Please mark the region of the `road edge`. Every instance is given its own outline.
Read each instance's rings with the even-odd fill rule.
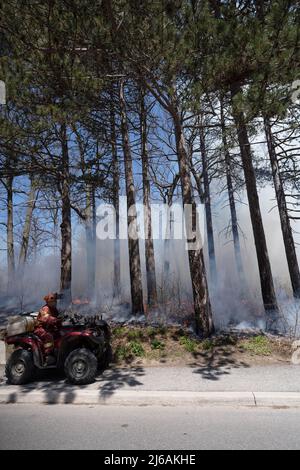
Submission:
[[[234,406],[261,407],[300,407],[300,393],[296,392],[196,392],[174,391],[117,391],[110,393],[105,393],[101,394],[101,390],[79,390],[75,389],[55,390],[21,390],[17,387],[11,387],[7,386],[4,390],[0,390],[0,404],[55,404],[92,405],[127,406],[183,406],[187,405],[204,406]]]

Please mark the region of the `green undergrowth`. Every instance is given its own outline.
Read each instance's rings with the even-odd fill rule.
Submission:
[[[164,325],[139,327],[133,326],[117,326],[112,331],[112,343],[115,362],[120,363],[124,361],[128,363],[137,360],[149,361],[152,363],[156,361],[164,362],[171,361],[178,361],[182,360],[187,362],[193,358],[207,358],[224,354],[231,355],[238,354],[252,356],[270,356],[274,353],[278,353],[276,342],[263,335],[259,335],[251,337],[240,336],[233,334],[220,334],[207,339],[201,339],[192,334],[186,329],[178,327],[167,327]],[[285,350],[281,353],[287,355],[290,349],[285,344]]]
[[[243,349],[251,354],[259,356],[270,356],[272,353],[272,346],[271,341],[266,337],[261,335],[249,339],[244,341],[241,346]]]

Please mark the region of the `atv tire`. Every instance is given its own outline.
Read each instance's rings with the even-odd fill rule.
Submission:
[[[26,384],[34,380],[35,372],[35,368],[33,360],[32,352],[22,349],[17,349],[19,350],[14,351],[8,360],[5,369],[6,376],[9,384],[16,385],[21,385]]]
[[[72,383],[76,385],[82,385],[89,384],[95,381],[95,378],[97,374],[97,370],[98,362],[96,356],[89,350],[85,348],[81,348],[73,351],[68,355],[64,366],[66,378]]]

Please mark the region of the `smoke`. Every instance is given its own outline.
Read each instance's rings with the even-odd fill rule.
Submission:
[[[230,220],[230,214],[225,193],[218,195],[219,188],[216,184],[213,188],[213,219],[215,234],[216,254],[218,273],[217,282],[213,282],[208,271],[209,286],[216,327],[222,328],[232,325],[264,328],[264,312],[261,295],[257,262],[248,206],[244,203],[236,203],[241,233],[241,244],[246,283],[246,288],[242,286],[236,269],[233,244],[231,239],[225,235],[224,230]],[[155,321],[190,321],[192,317],[192,293],[187,251],[184,240],[155,240],[154,244],[159,304],[147,316]],[[108,318],[117,321],[130,321],[130,291],[128,245],[126,240],[120,240],[121,288],[120,297],[114,299],[114,240],[96,240],[96,287],[91,306]],[[294,332],[298,331],[300,304],[293,299],[278,212],[274,199],[274,189],[269,186],[260,191],[261,208],[276,289],[282,315],[287,322],[287,330]],[[6,296],[3,287],[0,295],[0,312],[17,313],[21,310],[34,310],[41,306],[45,294],[49,291],[59,290],[60,264],[59,253],[44,253],[38,259],[27,264],[22,282],[16,280],[11,297]],[[73,243],[73,275],[72,288],[73,298],[86,297],[88,290],[87,279],[86,238],[83,226],[77,226]],[[140,250],[144,292],[146,292],[146,274],[144,248],[144,242],[140,240]],[[206,240],[203,241],[207,268],[209,266]],[[3,266],[0,271],[3,286],[5,282],[5,270]],[[295,242],[300,243],[300,235],[295,230]]]
[[[242,253],[246,282],[246,293],[242,288],[235,267],[235,263],[233,255],[233,242],[228,243],[221,232],[229,221],[229,210],[226,206],[223,211],[218,210],[221,206],[224,207],[224,196],[220,196],[216,201],[215,207],[216,211],[214,220],[216,236],[216,246],[219,276],[217,289],[213,287],[212,292],[213,303],[215,304],[216,321],[221,326],[225,326],[230,323],[232,319],[242,327],[255,327],[265,329],[264,311],[259,280],[259,274],[253,234],[248,205],[243,201],[246,201],[246,195],[244,195],[241,203],[237,204],[238,216],[240,228]],[[294,299],[292,291],[278,211],[275,199],[275,193],[273,187],[267,186],[260,190],[260,203],[269,254],[276,292],[282,318],[282,330],[299,334],[299,329],[297,325],[300,312],[300,303]],[[297,248],[300,241],[297,224],[294,225],[294,238]]]

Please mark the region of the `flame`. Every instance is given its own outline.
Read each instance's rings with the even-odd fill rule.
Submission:
[[[90,304],[90,300],[88,299],[81,299],[77,298],[77,299],[72,300],[72,304],[75,305],[88,305]]]

